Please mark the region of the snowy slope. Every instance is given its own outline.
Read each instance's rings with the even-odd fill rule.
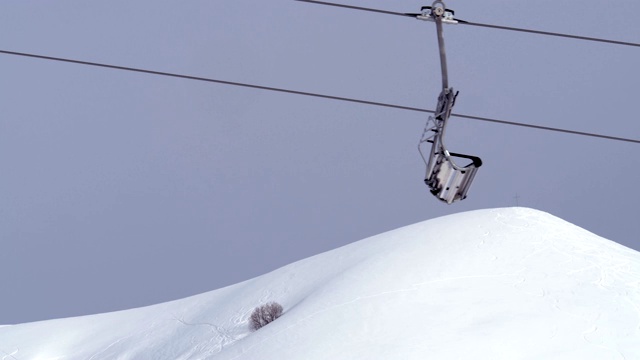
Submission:
[[[640,253],[602,238],[546,213],[524,208],[511,208],[468,212],[427,221],[385,233],[294,263],[262,276],[225,288],[173,302],[113,313],[0,327],[0,359],[259,359],[264,360],[311,359],[640,359]],[[286,311],[280,319],[253,333],[248,332],[247,318],[254,307],[268,301],[279,301]]]

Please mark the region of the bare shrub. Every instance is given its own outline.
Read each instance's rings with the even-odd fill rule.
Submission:
[[[259,329],[280,317],[283,312],[283,307],[279,304],[275,302],[271,302],[264,305],[255,308],[250,318],[249,325],[250,329],[254,331]]]

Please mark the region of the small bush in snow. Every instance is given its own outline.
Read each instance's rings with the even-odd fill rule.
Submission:
[[[283,307],[279,304],[275,302],[271,302],[264,305],[255,308],[250,318],[249,322],[249,326],[252,331],[257,330],[271,322],[275,320],[282,315],[283,311]]]

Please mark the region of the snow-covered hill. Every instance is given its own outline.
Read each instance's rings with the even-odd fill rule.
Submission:
[[[258,359],[262,360],[317,359],[640,359],[640,253],[602,238],[546,213],[524,208],[511,208],[469,212],[422,222],[376,236],[294,263],[262,276],[232,286],[173,302],[113,313],[0,327],[0,359]],[[253,308],[269,301],[278,301],[286,311],[281,318],[252,334],[246,322]]]

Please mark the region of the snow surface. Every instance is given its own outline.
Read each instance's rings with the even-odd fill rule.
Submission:
[[[526,208],[508,208],[468,212],[426,221],[382,234],[294,263],[259,277],[231,286],[177,301],[126,311],[0,327],[0,359],[172,359],[259,359],[263,360],[310,359],[640,359],[640,253],[600,237],[546,213]],[[278,301],[286,311],[281,318],[253,333],[248,330],[248,318],[253,308],[269,301]]]

